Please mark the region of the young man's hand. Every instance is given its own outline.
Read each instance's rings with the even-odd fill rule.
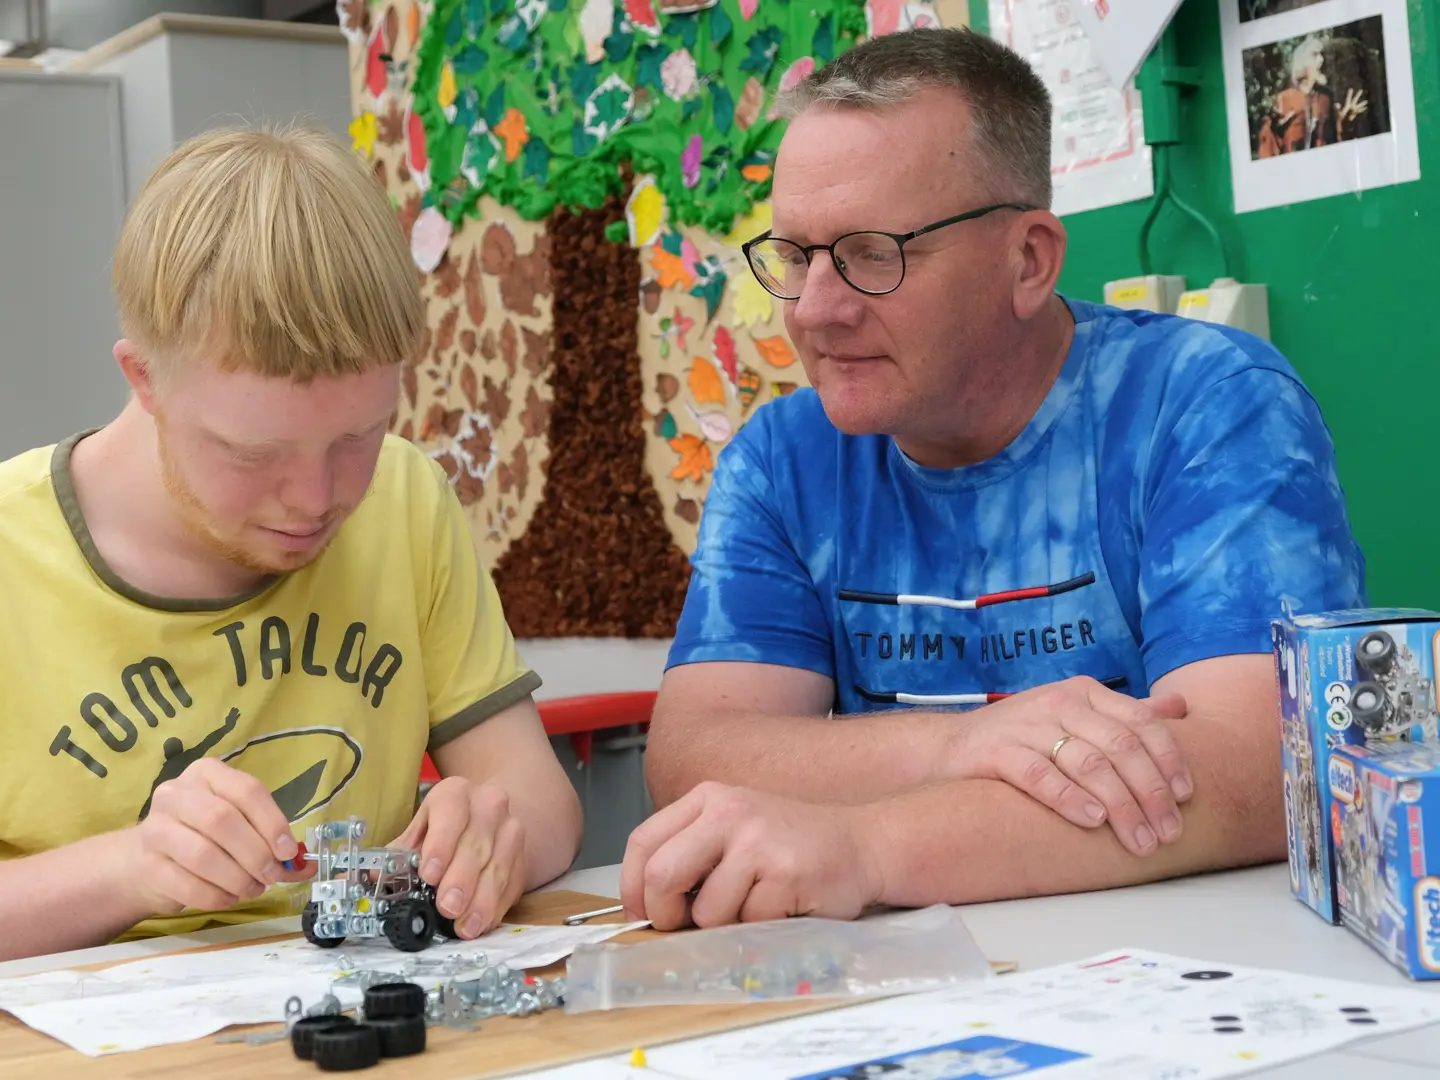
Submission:
[[[620,896],[630,917],[647,919],[658,930],[675,930],[691,922],[700,927],[808,915],[842,919],[855,918],[879,898],[881,885],[851,825],[852,808],[806,803],[766,793],[705,781],[637,827],[629,838],[622,868]]]
[[[461,939],[472,939],[495,927],[523,893],[526,875],[524,858],[525,838],[523,825],[511,814],[507,792],[493,784],[476,784],[460,776],[449,776],[430,789],[414,819],[392,846],[420,849],[420,876],[435,888],[437,907],[441,915],[451,919]]]
[[[1075,825],[1092,829],[1108,823],[1123,846],[1134,855],[1146,856],[1181,837],[1180,807],[1193,793],[1193,780],[1167,724],[1185,718],[1188,704],[1175,693],[1141,701],[1128,697],[1087,678],[1075,678],[1026,691],[958,718],[952,759],[947,764],[947,774],[955,779],[1000,779],[1025,792]]]
[[[177,777],[155,788],[149,814],[137,825],[119,834],[136,848],[125,878],[149,914],[173,914],[185,909],[223,910],[260,896],[270,885],[302,881],[314,875],[314,864],[301,862],[293,871],[281,866],[300,852],[287,819],[262,782],[213,758],[200,758]]]

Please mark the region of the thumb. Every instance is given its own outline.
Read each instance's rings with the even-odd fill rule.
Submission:
[[[427,830],[428,816],[428,808],[423,802],[412,820],[402,833],[389,846],[407,848],[419,848]]]

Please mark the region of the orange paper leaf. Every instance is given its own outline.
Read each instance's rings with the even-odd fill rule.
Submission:
[[[500,123],[492,131],[504,141],[506,162],[514,162],[530,137],[524,116],[518,108],[513,107],[508,110]]]
[[[691,434],[685,434],[669,440],[669,444],[680,456],[681,460],[671,473],[673,479],[692,479],[698,482],[703,481],[705,472],[713,468],[708,445],[701,437]]]
[[[651,260],[651,264],[658,273],[658,281],[662,288],[673,288],[679,286],[688,290],[693,282],[693,277],[686,269],[682,258],[667,251],[661,245],[655,244]]]
[[[763,339],[754,339],[754,343],[762,358],[773,367],[783,369],[795,363],[796,357],[789,344],[781,335]]]
[[[688,381],[691,392],[697,404],[723,404],[725,400],[725,391],[719,372],[713,364],[701,357],[695,357]]]
[[[756,164],[743,167],[741,171],[742,177],[756,183],[761,183],[770,178],[772,171],[770,165]]]

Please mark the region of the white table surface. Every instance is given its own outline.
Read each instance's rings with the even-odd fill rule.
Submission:
[[[1207,960],[1440,992],[1440,983],[1414,983],[1346,929],[1329,926],[1290,896],[1286,867],[1276,865],[1112,891],[976,905],[964,909],[965,921],[985,954],[994,960],[1016,961],[1024,971],[1076,960],[1118,948],[1147,949]],[[1439,1025],[1353,1044],[1348,1049],[1250,1075],[1276,1080],[1440,1080],[1440,1029]],[[298,919],[293,918],[0,963],[0,978],[90,963],[150,955],[192,945],[244,940],[298,929]],[[568,889],[604,896],[618,895],[619,866],[605,866],[568,874],[541,890]]]

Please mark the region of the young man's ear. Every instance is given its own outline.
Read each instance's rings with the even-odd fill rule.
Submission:
[[[112,352],[136,398],[147,412],[154,413],[158,395],[155,380],[151,372],[147,361],[135,343],[127,339],[122,339],[116,342]]]

